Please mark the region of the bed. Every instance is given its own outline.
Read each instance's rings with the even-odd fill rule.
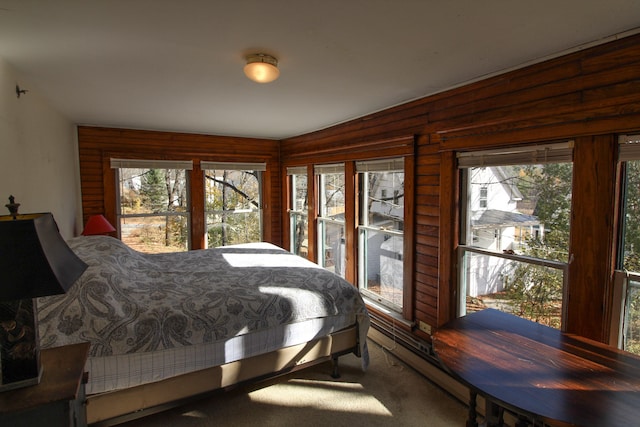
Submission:
[[[37,299],[41,347],[46,348],[87,341],[91,343],[87,367],[87,416],[89,424],[112,424],[154,411],[192,396],[275,374],[285,372],[352,352],[361,357],[363,370],[369,365],[366,338],[369,322],[368,313],[357,289],[336,275],[309,261],[268,243],[256,243],[171,254],[146,254],[133,250],[117,239],[106,236],[81,236],[68,240],[69,247],[90,266],[66,294]]]

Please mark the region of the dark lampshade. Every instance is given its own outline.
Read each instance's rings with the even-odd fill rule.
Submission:
[[[86,264],[78,258],[68,246],[60,234],[56,223],[51,213],[18,215],[15,220],[12,216],[0,216],[0,301],[39,297],[65,293],[87,268]]]
[[[115,229],[103,215],[95,215],[90,217],[81,235],[102,235],[110,233],[116,231]]]
[[[51,213],[0,216],[0,366],[1,370],[0,391],[37,384],[41,375],[41,368],[39,354],[39,342],[35,298],[45,296],[65,293],[88,267],[67,245],[61,235]]]

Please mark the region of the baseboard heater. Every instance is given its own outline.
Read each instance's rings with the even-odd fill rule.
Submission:
[[[372,327],[392,340],[433,364],[439,367],[439,362],[435,356],[432,345],[426,341],[418,338],[414,336],[405,330],[396,326],[393,322],[375,313],[370,313],[371,328]]]

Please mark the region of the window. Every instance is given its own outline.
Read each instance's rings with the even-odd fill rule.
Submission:
[[[572,157],[572,143],[539,146],[458,154],[458,164],[461,171],[462,197],[459,287],[460,291],[459,314],[491,307],[560,329],[562,318],[562,306],[568,259],[569,233],[571,211]]]
[[[308,257],[308,196],[307,169],[304,165],[303,167],[290,167],[286,169],[290,180],[290,191],[291,189],[289,211],[291,244],[290,248],[291,252],[303,257]]]
[[[402,312],[404,285],[404,239],[403,235],[404,225],[404,159],[391,159],[356,163],[356,170],[360,175],[360,204],[358,234],[359,238],[358,247],[359,252],[358,267],[358,285],[364,295],[398,312]]]
[[[188,179],[186,171],[192,169],[192,162],[111,159],[111,167],[117,170],[118,190],[118,230],[120,239],[134,249],[149,253],[175,251],[185,251],[189,249],[190,210],[189,205]]]
[[[615,289],[620,290],[618,298],[621,302],[621,309],[617,321],[621,319],[619,329],[612,334],[618,339],[618,346],[633,353],[640,354],[640,135],[625,135],[619,137],[620,148],[619,152],[622,165],[622,194],[619,247],[617,265],[615,276]]]
[[[488,187],[484,185],[480,187],[479,204],[479,208],[486,209],[488,205],[487,199],[488,197]]]
[[[213,247],[252,242],[262,241],[262,215],[260,195],[261,191],[261,174],[266,168],[266,164],[242,163],[228,163],[208,162],[202,161],[201,166],[204,173],[206,234],[206,241],[207,247]]]
[[[317,229],[318,241],[318,264],[344,278],[346,258],[345,249],[345,182],[344,165],[317,165],[314,172],[318,180],[319,195],[318,206],[319,204]]]

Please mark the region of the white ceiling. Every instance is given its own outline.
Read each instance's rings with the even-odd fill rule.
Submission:
[[[224,0],[0,0],[0,56],[15,68],[33,87],[17,82],[27,89],[37,90],[74,123],[279,139],[306,133],[469,82],[482,77],[637,31],[640,26],[640,0]],[[279,58],[280,78],[271,84],[260,84],[247,80],[242,71],[246,53],[266,52]]]

